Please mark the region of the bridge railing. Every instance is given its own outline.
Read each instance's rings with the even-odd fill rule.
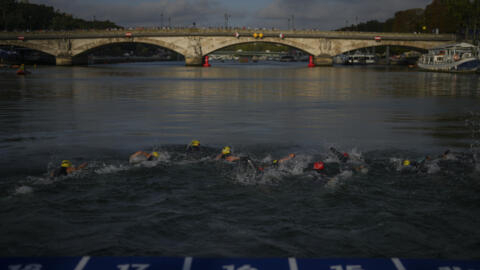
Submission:
[[[320,38],[343,39],[353,39],[370,40],[377,36],[384,40],[439,41],[455,41],[457,37],[453,34],[393,33],[357,32],[331,31],[303,30],[290,30],[262,29],[202,28],[166,28],[162,29],[136,29],[128,30],[124,29],[108,30],[86,30],[64,31],[45,31],[23,32],[4,32],[0,33],[0,40],[14,40],[20,37],[24,40],[49,39],[70,38],[70,39],[93,38],[111,38],[126,37],[128,32],[128,37],[150,37],[173,36],[233,36],[237,33],[242,37],[250,37],[255,33],[262,33],[264,38],[279,37],[281,33],[286,38]]]

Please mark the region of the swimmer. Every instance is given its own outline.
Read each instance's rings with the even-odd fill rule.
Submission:
[[[225,146],[220,154],[216,156],[215,160],[221,160],[221,159],[225,160],[229,162],[234,162],[240,160],[241,158],[237,156],[233,156],[231,152],[231,148],[229,146]]]
[[[450,150],[446,150],[443,154],[439,156],[440,158],[444,160],[453,159],[455,158],[455,155],[453,153],[452,154]]]
[[[304,172],[314,172],[321,176],[331,177],[336,175],[340,173],[340,166],[336,163],[325,163],[321,161],[317,161],[307,165],[307,168],[304,169]]]
[[[417,172],[417,166],[419,166],[419,163],[415,161],[407,159],[403,159],[405,160],[401,160],[400,163],[399,167],[397,167],[397,171],[401,171],[403,173],[413,172]]]
[[[429,157],[428,155],[419,161],[413,161],[412,164],[418,170],[416,171],[421,171],[427,164],[429,162],[432,160],[430,156]]]
[[[274,160],[270,163],[264,164],[263,166],[259,167],[258,166],[258,170],[262,171],[269,167],[274,167],[274,168],[278,167],[278,165],[290,160],[296,157],[296,154],[292,153],[290,153],[290,154],[280,159],[276,160]]]
[[[158,152],[152,151],[154,152],[149,153],[142,151],[137,151],[129,157],[129,163],[131,164],[135,164],[140,163],[146,161],[150,161],[157,160],[159,156]]]
[[[198,152],[200,151],[200,141],[196,140],[193,140],[190,142],[191,143],[187,145],[186,150],[187,153]]]
[[[184,155],[181,156],[182,159],[193,160],[199,160],[210,159],[216,156],[216,152],[219,151],[215,149],[210,147],[201,145],[199,140],[193,140],[186,146]]]
[[[397,171],[401,171],[403,173],[412,173],[423,174],[427,173],[430,174],[438,172],[441,169],[438,165],[439,159],[433,159],[428,155],[423,158],[416,160],[405,159],[400,161],[399,165],[397,165]]]
[[[333,147],[330,147],[330,151],[342,162],[344,163],[348,161],[350,157],[348,153],[344,152],[345,153],[342,153]]]
[[[88,164],[89,163],[85,162],[81,164],[77,167],[73,166],[73,164],[68,160],[63,160],[61,163],[60,167],[54,170],[50,173],[50,176],[53,177],[65,176],[69,174],[82,169],[86,167]]]

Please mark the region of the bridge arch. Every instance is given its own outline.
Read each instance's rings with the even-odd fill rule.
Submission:
[[[360,40],[356,41],[351,40],[349,41],[343,41],[343,45],[335,47],[338,48],[332,52],[332,55],[337,55],[346,53],[352,51],[365,48],[377,47],[386,46],[395,46],[411,48],[426,50],[439,46],[444,45],[451,43],[452,42],[442,42],[420,41],[380,41],[382,42]]]
[[[203,47],[203,51],[202,52],[203,56],[210,54],[214,52],[230,46],[245,44],[252,43],[265,43],[278,44],[294,48],[302,51],[306,53],[311,55],[315,55],[315,50],[311,47],[304,43],[297,42],[293,40],[289,40],[277,38],[265,38],[261,39],[249,38],[239,38],[241,39],[233,38],[225,39],[218,42],[212,42],[210,46],[207,45]]]
[[[26,42],[18,40],[0,40],[0,46],[10,46],[21,47],[25,48],[42,52],[52,56],[56,56],[54,48],[51,47],[53,46],[48,46],[34,42]]]
[[[147,44],[163,48],[168,49],[177,53],[185,56],[188,52],[183,48],[172,42],[158,38],[138,37],[133,38],[103,38],[90,40],[87,42],[82,43],[73,48],[72,49],[72,57],[76,57],[85,54],[101,47],[115,44],[132,43],[140,43]]]

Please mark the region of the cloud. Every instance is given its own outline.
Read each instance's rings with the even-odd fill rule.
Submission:
[[[95,17],[98,20],[109,20],[123,26],[160,26],[162,23],[162,13],[163,15],[163,25],[167,25],[169,17],[173,26],[190,26],[194,22],[200,26],[220,26],[224,24],[224,15],[228,8],[215,0],[171,0],[149,1],[117,1],[101,0],[97,1],[89,0],[35,0],[34,3],[50,5],[62,11],[84,19],[91,20]],[[230,14],[234,13],[238,16],[242,16],[241,12],[237,11],[228,13]]]
[[[99,20],[109,20],[123,26],[161,26],[163,13],[163,25],[167,25],[170,17],[172,26],[190,26],[194,21],[199,26],[224,26],[224,13],[231,14],[231,25],[238,26],[288,28],[288,20],[293,15],[296,29],[311,28],[326,30],[332,30],[345,26],[348,20],[349,24],[375,19],[382,21],[393,16],[396,11],[412,8],[423,8],[433,0],[331,0],[192,0],[53,0],[32,0],[32,2],[50,5],[60,10],[81,18],[90,20],[94,17]]]
[[[346,25],[347,21],[350,24],[376,19],[382,21],[393,16],[396,11],[414,8],[423,8],[432,1],[430,0],[406,0],[398,1],[358,0],[274,0],[256,13],[255,22],[264,22],[268,24],[268,27],[286,27],[288,23],[288,19],[294,16],[294,21],[296,28],[315,28],[323,30],[331,30],[339,28]]]

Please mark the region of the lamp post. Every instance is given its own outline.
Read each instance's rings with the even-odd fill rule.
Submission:
[[[229,25],[229,20],[231,17],[231,15],[227,13],[224,14],[225,22],[225,29],[228,29]]]

